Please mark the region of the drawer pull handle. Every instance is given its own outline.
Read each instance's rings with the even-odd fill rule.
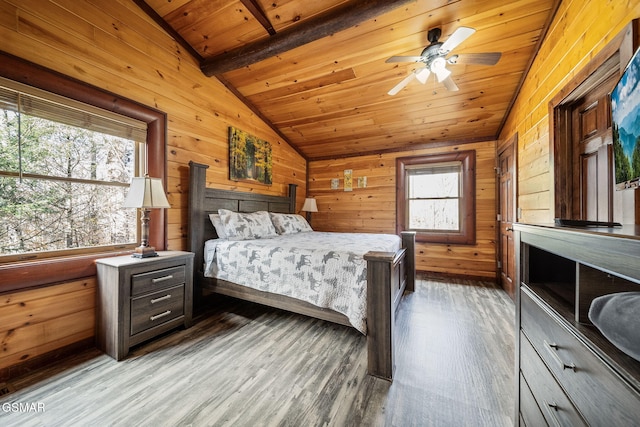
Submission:
[[[164,296],[158,298],[152,299],[150,301],[151,304],[155,304],[155,303],[170,299],[171,298],[171,294],[168,294]]]
[[[152,283],[156,283],[168,280],[173,279],[173,275],[168,275],[161,277],[152,279]]]
[[[558,419],[556,413],[559,409],[557,404],[555,402],[549,403],[545,400],[543,400],[544,404],[544,406],[549,417],[553,422],[553,425],[557,427],[561,427],[561,424]]]
[[[544,345],[552,357],[556,362],[563,370],[570,369],[575,372],[576,368],[576,365],[572,363],[568,363],[568,364],[561,360],[561,359],[557,353],[559,346],[555,343],[549,343],[544,339]]]
[[[171,312],[172,311],[168,310],[164,312],[153,316],[150,316],[150,320],[153,321],[154,321],[160,318],[167,316],[171,314]]]

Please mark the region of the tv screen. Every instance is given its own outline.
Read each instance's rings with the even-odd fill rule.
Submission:
[[[640,48],[633,56],[611,94],[612,131],[616,189],[634,188],[638,187],[640,175],[640,146],[639,142],[640,132]]]

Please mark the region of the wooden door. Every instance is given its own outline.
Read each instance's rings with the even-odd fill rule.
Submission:
[[[613,210],[612,153],[611,146],[612,140],[610,114],[610,103],[608,94],[614,82],[613,76],[602,83],[573,105],[571,109],[571,133],[573,157],[573,184],[572,217],[578,219],[600,221],[613,221]]]
[[[516,158],[517,136],[513,136],[503,147],[498,147],[498,210],[497,214],[498,230],[498,271],[501,285],[511,298],[515,299],[515,258],[513,234],[513,222],[516,221]]]

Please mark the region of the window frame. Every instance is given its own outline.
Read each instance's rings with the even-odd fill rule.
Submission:
[[[476,207],[475,150],[470,150],[447,153],[396,158],[396,230],[398,234],[404,231],[415,231],[417,242],[470,245],[474,245],[476,241]],[[460,162],[462,166],[461,171],[461,179],[462,189],[460,201],[460,231],[435,231],[413,230],[407,227],[407,211],[408,207],[406,175],[409,167],[421,166],[430,167],[453,162]]]
[[[146,145],[147,133],[146,124],[121,115],[45,91],[0,76],[0,102],[6,101],[5,107],[18,116],[31,116],[39,122],[56,123],[55,127],[66,129],[80,128],[94,135],[104,135],[130,141],[132,150],[136,157],[133,163],[133,176],[139,176],[146,161]],[[62,183],[82,186],[86,185],[107,188],[121,187],[128,191],[131,182],[119,182],[102,179],[51,174],[41,169],[25,172],[23,166],[27,157],[19,150],[17,154],[19,160],[15,170],[11,168],[0,170],[0,177],[31,180],[35,182]],[[140,240],[139,216],[137,224],[133,224],[137,231],[135,238],[126,242],[65,248],[47,249],[14,253],[0,254],[0,263],[56,257],[135,248]],[[21,128],[18,124],[16,132],[21,132]],[[23,138],[19,137],[18,146]],[[136,212],[130,211],[135,216]]]
[[[150,176],[161,178],[166,189],[167,166],[166,153],[167,120],[165,113],[123,97],[14,56],[0,50],[0,76],[84,103],[142,121],[147,124],[147,169]],[[75,256],[67,254],[57,257],[29,260],[18,262],[0,263],[0,292],[14,290],[51,283],[53,276],[56,282],[72,280],[95,275],[95,265],[92,261],[98,258],[131,252],[130,248],[106,250],[101,247],[96,247],[94,252]],[[166,209],[153,209],[151,213],[149,244],[159,250],[164,250],[167,246],[167,232]]]

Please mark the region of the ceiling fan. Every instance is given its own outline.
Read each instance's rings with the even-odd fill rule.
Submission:
[[[441,35],[441,28],[435,28],[428,31],[427,37],[430,43],[419,56],[394,56],[386,60],[387,63],[398,62],[411,62],[424,63],[424,68],[416,69],[389,91],[388,95],[395,95],[415,78],[424,85],[432,72],[436,77],[437,81],[443,84],[447,90],[457,92],[458,88],[451,77],[451,72],[446,68],[446,64],[467,64],[494,65],[500,60],[501,52],[475,53],[454,55],[448,58],[445,57],[456,47],[473,34],[477,30],[467,27],[460,27],[444,42],[438,42]]]

